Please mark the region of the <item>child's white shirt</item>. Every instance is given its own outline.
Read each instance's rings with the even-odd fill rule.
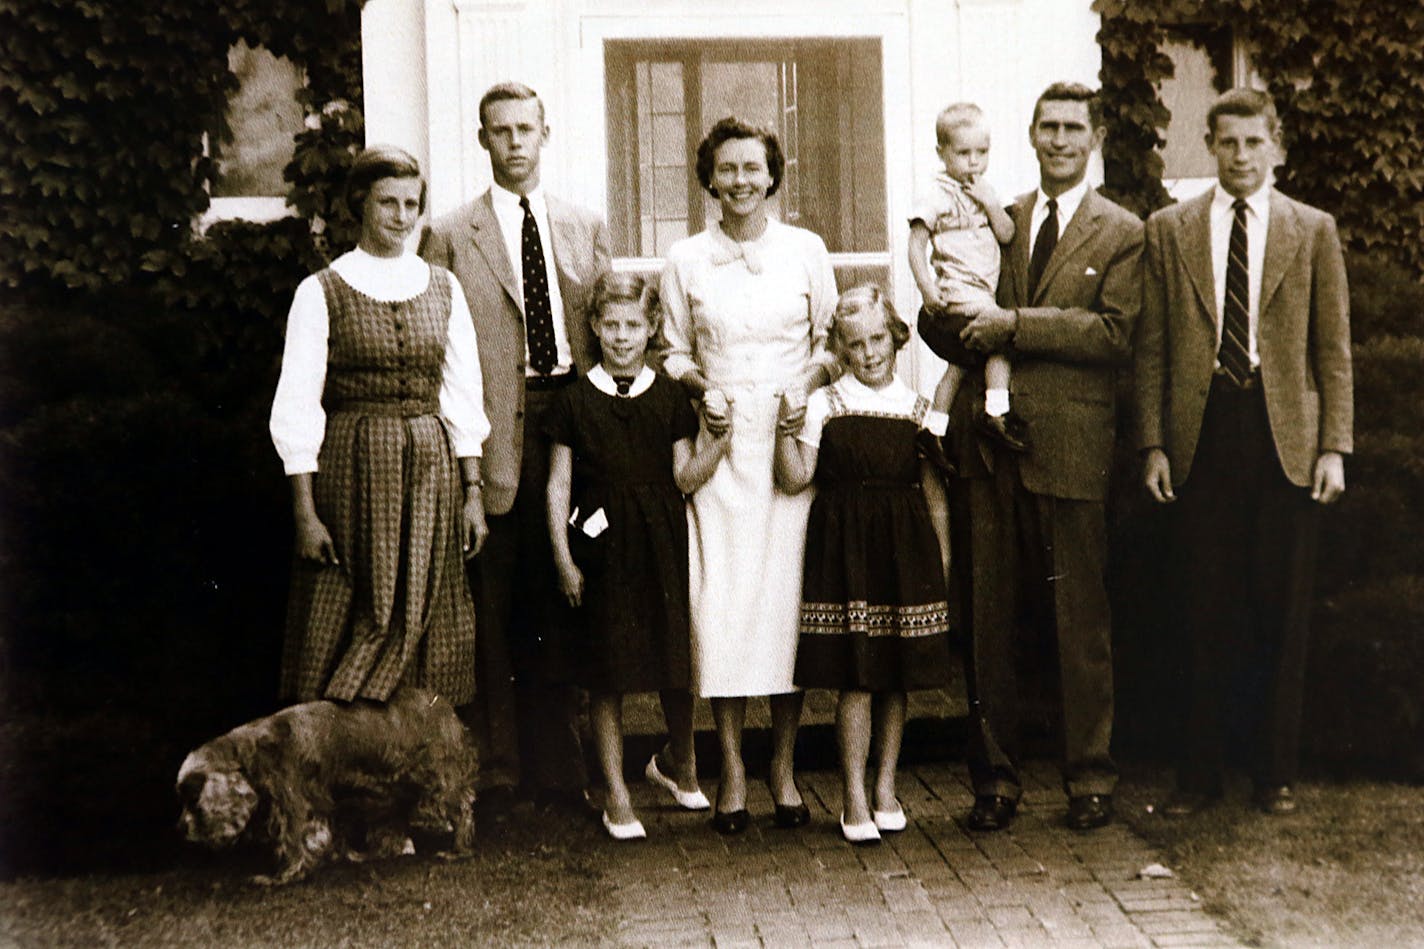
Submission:
[[[911,224],[918,221],[926,226],[931,236],[930,262],[935,274],[937,288],[950,307],[993,305],[1001,266],[1001,251],[985,210],[964,189],[963,185],[945,172],[939,172],[929,187],[915,200],[910,217]]]
[[[877,389],[866,386],[848,372],[835,382],[816,390],[808,397],[805,422],[797,437],[801,442],[818,449],[824,425],[832,413],[830,390],[834,389],[844,410],[838,414],[893,417],[917,420],[920,427],[942,437],[947,430],[948,415],[927,408],[922,419],[917,419],[916,407],[921,396],[896,376],[885,388]]]

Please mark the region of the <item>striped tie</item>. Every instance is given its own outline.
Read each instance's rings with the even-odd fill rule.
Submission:
[[[1217,358],[1223,370],[1238,387],[1245,385],[1250,378],[1248,296],[1249,279],[1248,272],[1246,217],[1247,203],[1239,198],[1233,204],[1234,218],[1229,240],[1225,298],[1223,310],[1222,338]]]

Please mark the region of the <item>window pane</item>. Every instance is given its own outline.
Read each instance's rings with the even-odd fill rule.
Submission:
[[[288,190],[281,173],[294,154],[294,136],[303,129],[304,115],[296,96],[303,84],[301,70],[289,60],[277,57],[262,47],[253,48],[240,41],[229,50],[229,68],[238,79],[239,87],[229,100],[226,116],[230,137],[216,142],[212,150],[219,161],[219,174],[210,192],[216,197],[283,197]]]
[[[1171,179],[1189,177],[1212,177],[1216,174],[1213,160],[1203,143],[1207,112],[1217,95],[1232,85],[1231,66],[1231,38],[1227,31],[1180,28],[1169,33],[1162,50],[1174,62],[1175,76],[1161,83],[1161,99],[1172,115],[1164,137],[1167,143],[1161,151],[1164,163],[1164,176]]]
[[[779,64],[775,62],[707,62],[702,65],[702,109],[704,124],[708,128],[719,119],[733,115],[756,124],[774,128],[779,128]]]
[[[655,256],[665,256],[673,243],[688,236],[688,228],[686,219],[678,220],[660,220],[657,225],[656,250]]]
[[[660,115],[652,117],[653,159],[654,163],[661,166],[686,164],[687,160],[686,127],[684,118],[680,115]]]
[[[719,219],[718,202],[706,198],[693,179],[687,140],[700,138],[714,123],[729,114],[775,130],[788,163],[780,192],[770,200],[770,214],[818,233],[833,253],[888,253],[889,247],[885,169],[882,48],[879,40],[807,38],[764,40],[631,40],[606,43],[610,224],[618,254],[660,254],[675,236]]]
[[[654,172],[654,186],[655,196],[652,211],[658,219],[673,218],[686,218],[688,210],[687,170],[685,166],[657,168]]]
[[[683,67],[681,63],[652,63],[651,68],[652,92],[652,110],[661,113],[680,113],[684,112],[683,77]]]

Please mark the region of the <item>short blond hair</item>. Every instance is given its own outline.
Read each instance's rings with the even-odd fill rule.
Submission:
[[[899,316],[890,298],[878,284],[864,283],[846,290],[839,298],[832,318],[827,341],[829,348],[840,356],[840,324],[843,319],[866,311],[879,310],[883,315],[897,351],[903,348],[911,337],[911,329]]]
[[[984,113],[977,105],[967,102],[959,102],[952,104],[941,110],[936,119],[936,136],[939,147],[948,144],[951,134],[958,129],[982,124],[984,120]]]

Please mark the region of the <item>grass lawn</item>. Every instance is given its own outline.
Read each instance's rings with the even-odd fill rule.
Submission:
[[[1146,810],[1164,800],[1171,787],[1167,771],[1134,768],[1124,776],[1119,810],[1137,831],[1164,851],[1166,862],[1202,896],[1211,911],[1229,917],[1244,940],[1259,946],[1399,947],[1424,946],[1424,787],[1366,781],[1307,783],[1297,786],[1301,809],[1295,816],[1270,818],[1248,807],[1249,784],[1233,785],[1223,803],[1187,819],[1168,820]]]
[[[481,829],[478,855],[467,861],[448,863],[413,856],[373,865],[347,865],[323,869],[306,882],[275,890],[248,885],[230,859],[189,854],[175,869],[147,874],[90,875],[52,880],[24,879],[0,885],[0,944],[22,946],[285,946],[371,946],[588,945],[607,941],[608,921],[600,917],[597,858],[602,832],[595,822],[568,815],[529,815],[515,815],[507,824]]]

